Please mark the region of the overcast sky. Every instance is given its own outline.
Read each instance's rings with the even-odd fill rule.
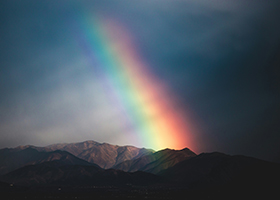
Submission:
[[[128,0],[76,0],[38,1],[34,0],[18,1],[1,0],[0,6],[0,148],[30,144],[42,146],[60,142],[77,142],[88,140],[122,145],[129,144],[139,146],[140,144],[128,138],[118,123],[112,105],[105,104],[106,97],[101,95],[99,83],[92,77],[92,63],[88,62],[77,37],[79,31],[77,27],[82,23],[84,16],[91,17],[99,16],[117,21],[132,35],[139,54],[148,64],[150,72],[161,81],[177,100],[178,107],[189,116],[196,130],[196,153],[215,151],[219,151],[231,154],[242,154],[270,160],[280,161],[280,150],[279,146],[280,136],[280,71],[280,3],[276,0],[153,0],[132,1]]]

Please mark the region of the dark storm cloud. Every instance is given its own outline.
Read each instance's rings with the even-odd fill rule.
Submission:
[[[177,95],[182,107],[190,107],[202,131],[200,135],[201,151],[212,151],[217,150],[229,153],[239,153],[276,159],[277,155],[271,153],[277,146],[279,127],[277,123],[279,116],[279,63],[280,29],[278,25],[280,19],[278,2],[273,0],[266,1],[256,0],[243,1],[201,0],[192,1],[178,0],[153,0],[132,1],[126,0],[84,1],[1,1],[0,42],[0,93],[0,121],[1,147],[32,143],[40,146],[56,142],[66,142],[90,139],[109,142],[118,139],[120,143],[124,141],[121,135],[115,136],[109,131],[117,130],[121,132],[122,128],[112,124],[112,129],[104,132],[106,124],[99,123],[104,119],[113,119],[117,111],[105,103],[105,97],[100,94],[100,88],[90,75],[90,67],[74,38],[76,33],[75,24],[80,20],[78,16],[81,12],[97,13],[101,16],[113,18],[123,23],[133,36],[139,52],[150,65],[152,71]]]

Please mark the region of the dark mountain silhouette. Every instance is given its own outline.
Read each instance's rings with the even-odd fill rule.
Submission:
[[[108,169],[110,170],[104,170],[97,166],[70,165],[60,160],[56,160],[54,161],[46,162],[38,164],[26,166],[9,173],[1,177],[1,180],[7,182],[12,183],[16,185],[28,186],[37,185],[44,185],[48,186],[53,185],[75,186],[102,185],[125,185],[129,184],[138,185],[148,185],[160,182],[162,178],[158,176],[151,174],[143,172],[128,173],[120,170]]]
[[[57,150],[52,152],[41,152],[31,147],[27,147],[29,148],[21,149],[20,148],[14,149],[4,149],[0,150],[0,175],[2,175],[9,172],[27,165],[32,165],[41,163],[49,161],[60,160],[60,161],[65,163],[66,164],[87,165],[93,165],[93,164],[81,159],[76,157],[70,153],[69,152]]]
[[[130,172],[141,171],[143,171],[153,173],[155,174],[163,170],[173,166],[178,163],[182,161],[186,160],[192,157],[196,156],[196,154],[187,148],[180,150],[176,150],[166,149],[156,152],[152,154],[146,155],[136,159],[125,161],[121,163],[116,165],[112,168],[117,169]]]
[[[138,148],[133,146],[123,146],[113,145],[106,143],[100,143],[93,141],[84,141],[86,142],[74,143],[68,143],[70,144],[64,143],[51,145],[44,147],[24,146],[20,146],[15,149],[33,148],[43,152],[49,152],[57,150],[61,150],[69,152],[77,157],[87,161],[91,163],[94,163],[105,169],[108,169],[117,164],[127,160],[135,159],[140,157],[154,152],[153,150],[149,149],[142,148]]]
[[[280,164],[268,162],[250,157],[242,156],[230,156],[225,154],[214,152],[216,153],[204,153],[190,159],[183,161],[168,169],[162,171],[158,174],[174,182],[194,188],[198,189],[207,188],[223,188],[224,191],[229,191],[234,192],[231,190],[243,191],[247,194],[258,191],[267,192],[272,192],[277,191],[278,183],[280,176]]]

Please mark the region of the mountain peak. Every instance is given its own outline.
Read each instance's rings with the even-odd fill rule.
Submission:
[[[17,147],[13,149],[17,151],[23,150],[29,148],[35,149],[36,147],[33,145],[19,145],[21,146],[17,146]]]
[[[176,153],[174,152],[189,153],[191,155],[196,156],[196,154],[188,148],[187,147],[180,150],[178,150],[167,148],[157,151],[156,153]]]

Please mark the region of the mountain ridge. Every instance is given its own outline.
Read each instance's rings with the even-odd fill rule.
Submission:
[[[129,172],[142,171],[149,172],[155,174],[164,169],[166,169],[186,159],[196,156],[196,154],[188,148],[185,148],[181,150],[176,150],[167,148],[162,150],[155,152],[151,154],[145,155],[139,158],[134,159],[125,161],[114,166],[113,167],[114,169],[118,169],[123,170]]]
[[[60,150],[69,152],[75,156],[88,162],[96,164],[105,169],[108,169],[117,164],[123,162],[123,161],[141,157],[141,156],[155,152],[154,150],[150,149],[140,148],[128,145],[124,146],[114,145],[106,143],[101,143],[91,140],[81,142],[73,143],[59,143],[50,145],[43,147],[39,147],[32,145],[24,145],[13,148],[6,148],[0,150],[0,160],[1,158],[1,152],[11,152],[9,153],[19,152],[29,148],[34,149],[40,152],[52,152],[56,150]],[[0,173],[1,171],[1,162],[0,164]]]

